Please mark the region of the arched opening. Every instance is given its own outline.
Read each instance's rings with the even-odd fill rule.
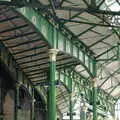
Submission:
[[[35,99],[35,105],[34,103],[35,107],[35,119],[38,120],[47,120],[47,112],[45,102],[42,97],[41,94],[40,96],[36,90],[34,91]]]
[[[20,120],[24,120],[29,119],[30,120],[30,118],[31,110],[30,112],[32,100],[26,90],[22,85],[19,89],[19,100],[17,104],[19,105],[17,105],[18,107],[18,112],[17,119]]]

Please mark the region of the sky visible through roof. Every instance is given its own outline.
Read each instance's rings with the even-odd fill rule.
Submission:
[[[116,105],[115,110],[116,119],[119,120],[120,120],[120,99],[119,99]],[[116,3],[114,3],[110,8],[111,10],[116,11],[120,11],[120,6]],[[114,0],[106,0],[106,4],[108,4],[108,5],[116,1]]]
[[[110,5],[111,3],[110,9],[113,11],[120,11],[120,6],[116,3],[118,2],[114,2],[117,0],[106,0],[106,5]],[[115,110],[116,120],[120,120],[120,101],[119,99],[116,105]],[[80,102],[76,103],[75,108],[77,108],[76,111],[73,111],[77,113],[75,117],[74,115],[74,119],[79,119],[80,115],[80,103],[78,103]],[[69,120],[69,116],[66,116],[63,118]]]

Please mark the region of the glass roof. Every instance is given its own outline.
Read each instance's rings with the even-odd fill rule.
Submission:
[[[120,98],[120,59],[117,59],[120,57],[120,53],[118,49],[120,45],[120,4],[119,0],[97,0],[92,2],[92,4],[90,0],[55,0],[51,2],[47,0],[39,0],[40,6],[43,6],[49,14],[59,25],[67,31],[73,34],[73,38],[78,38],[78,41],[82,41],[86,45],[89,50],[92,50],[97,61],[97,65],[98,73],[97,71],[98,83],[98,87],[116,98]],[[30,79],[35,83],[42,81],[47,81],[46,74],[47,74],[47,70],[49,66],[49,62],[48,53],[49,46],[35,30],[33,26],[27,22],[20,16],[15,12],[13,12],[10,8],[5,6],[0,6],[0,20],[11,18],[12,20],[8,20],[5,22],[0,24],[1,28],[0,29],[1,37],[0,35],[0,40],[8,47],[10,51],[13,55],[17,62]],[[64,112],[68,111],[68,107],[66,107],[66,102],[69,99],[68,94],[65,90],[66,90],[64,86],[58,88],[58,94],[57,98],[58,102],[58,108]],[[57,59],[57,68],[66,64],[70,64],[75,62],[75,59],[67,55],[60,53]],[[75,70],[83,75],[88,78],[89,76],[82,66],[82,65],[77,66],[77,69],[75,63]],[[60,95],[65,96],[61,98]],[[61,106],[61,102],[63,103]]]

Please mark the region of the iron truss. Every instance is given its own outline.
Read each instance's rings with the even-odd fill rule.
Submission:
[[[13,77],[18,80],[22,78],[17,78],[17,76],[24,76],[25,80],[20,80],[20,82],[26,86],[31,94],[31,87],[35,87],[39,93],[39,91],[43,91],[43,95],[46,102],[47,101],[46,94],[45,96],[46,91],[43,86],[49,85],[47,79],[49,63],[48,56],[47,52],[49,48],[55,48],[60,50],[57,61],[57,72],[58,84],[63,87],[62,91],[60,86],[59,88],[58,101],[62,101],[63,98],[60,97],[60,95],[64,96],[64,104],[69,98],[70,86],[68,80],[72,78],[68,75],[74,76],[71,81],[74,81],[74,90],[76,87],[78,91],[83,94],[87,102],[91,104],[90,98],[91,84],[90,85],[83,81],[87,79],[89,83],[94,76],[94,62],[97,62],[97,75],[102,81],[100,85],[99,84],[98,98],[97,100],[101,109],[112,111],[115,104],[115,99],[111,95],[114,90],[119,86],[119,82],[109,88],[109,92],[105,92],[101,89],[105,82],[113,78],[115,75],[120,73],[119,68],[111,73],[106,70],[104,66],[119,60],[120,56],[120,37],[119,33],[120,25],[119,20],[120,12],[113,11],[106,5],[105,0],[100,0],[98,3],[94,0],[89,1],[87,0],[83,0],[79,3],[73,2],[69,0],[50,1],[45,3],[41,0],[19,0],[0,0],[0,4],[2,5],[0,13],[6,13],[8,10],[13,11],[18,15],[4,18],[4,16],[0,21],[2,23],[9,21],[13,21],[23,16],[25,21],[30,21],[28,22],[23,22],[24,24],[10,28],[0,31],[2,44],[1,42],[1,58],[4,63],[9,67],[10,71],[15,72]],[[72,66],[73,68],[80,63],[83,68],[83,72],[77,73],[73,70],[69,72],[65,68]],[[25,39],[20,43],[14,44],[12,40],[22,38],[22,37],[35,38],[34,40],[28,41]],[[30,24],[34,30],[29,32],[22,30],[28,27]],[[60,102],[58,102],[58,105],[64,113],[65,103],[62,107]],[[7,38],[5,33],[12,32],[14,31],[14,35],[10,37],[7,33]],[[33,45],[33,47],[26,48],[21,46],[26,45],[26,44]],[[83,76],[84,71],[87,71],[88,78],[84,77]],[[86,37],[93,39],[91,40],[98,39],[94,42],[91,41],[89,42]],[[79,29],[75,29],[73,28],[79,26],[82,28],[80,32]],[[53,36],[57,40],[53,44]],[[18,34],[16,31],[21,31],[22,34]],[[103,28],[103,33],[101,33],[100,28]],[[86,89],[83,89],[82,85],[86,86]],[[16,73],[20,67],[19,73]],[[93,34],[92,38],[89,33]],[[36,65],[36,61],[41,61],[39,62]],[[119,1],[115,1],[120,5]],[[9,6],[7,9],[5,5]],[[117,40],[114,42],[113,38]],[[7,51],[5,47],[8,47]],[[106,106],[102,106],[103,103]],[[109,28],[108,31],[105,29]],[[87,99],[85,96],[88,96]],[[69,103],[66,104],[69,106]],[[22,81],[26,81],[25,83]],[[63,93],[67,90],[67,92]],[[41,55],[42,57],[38,56]],[[65,110],[66,112],[68,109]]]

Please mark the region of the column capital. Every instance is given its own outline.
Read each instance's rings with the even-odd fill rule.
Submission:
[[[97,77],[93,78],[92,81],[93,87],[97,87],[97,81],[98,83]]]
[[[50,61],[56,61],[56,59],[57,53],[60,51],[57,49],[49,49],[49,53]]]
[[[34,98],[31,99],[33,100],[31,101],[36,102],[36,99]]]
[[[23,84],[20,82],[18,83],[16,83],[16,87],[18,88]]]
[[[83,105],[83,111],[86,112],[87,112],[88,108],[88,106],[87,105]]]

